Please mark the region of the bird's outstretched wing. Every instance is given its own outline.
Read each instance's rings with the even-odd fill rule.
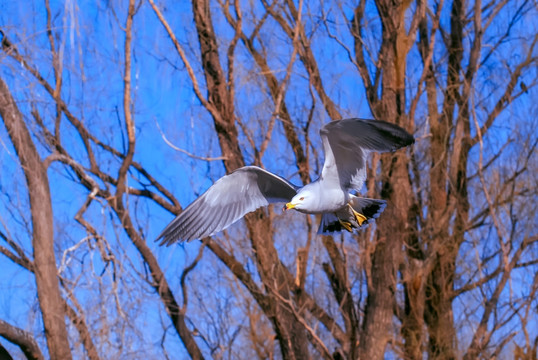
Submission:
[[[289,202],[297,191],[297,187],[283,178],[256,166],[247,166],[238,169],[215,182],[208,190],[191,204],[165,228],[156,240],[162,239],[161,244],[169,245],[177,241],[187,241],[212,235],[226,228],[241,218],[246,214],[270,203],[281,202]]]
[[[347,119],[330,122],[321,128],[320,133],[324,147],[325,159],[321,180],[337,184],[347,191],[351,189],[360,190],[366,178],[366,157],[370,151],[382,152],[393,151],[415,142],[413,136],[399,126],[383,121],[356,119]]]

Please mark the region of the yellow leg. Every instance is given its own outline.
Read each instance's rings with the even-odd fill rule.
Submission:
[[[360,226],[362,226],[362,225],[367,219],[363,214],[356,212],[352,207],[351,209],[356,219]]]
[[[349,232],[352,232],[351,222],[350,224],[349,222],[339,219],[340,224]]]

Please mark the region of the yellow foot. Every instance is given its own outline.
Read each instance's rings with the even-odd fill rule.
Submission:
[[[339,219],[340,224],[349,232],[352,232],[352,228],[351,223],[343,220]]]
[[[356,212],[352,207],[351,209],[356,219],[359,224],[359,226],[363,226],[362,225],[367,219],[363,214]]]

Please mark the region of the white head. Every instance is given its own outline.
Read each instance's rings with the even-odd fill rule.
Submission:
[[[310,209],[314,208],[318,200],[315,193],[311,191],[308,187],[303,187],[305,188],[300,189],[298,193],[292,198],[290,202],[285,205],[284,210],[295,209],[295,210],[308,212]]]

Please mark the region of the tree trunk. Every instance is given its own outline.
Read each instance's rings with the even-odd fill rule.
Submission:
[[[42,162],[29,132],[5,82],[0,78],[0,112],[24,172],[27,184],[30,202],[33,232],[32,237],[32,242],[34,253],[34,270],[37,288],[37,292],[48,346],[51,359],[72,359],[66,330],[64,302],[60,294],[54,248],[53,215],[47,170]]]
[[[262,209],[246,216],[247,226],[249,230],[251,242],[257,259],[256,263],[267,293],[270,305],[264,309],[266,315],[272,322],[284,359],[309,359],[308,344],[304,328],[296,319],[292,313],[293,309],[283,301],[287,301],[292,304],[286,273],[287,269],[283,268],[273,243],[271,222]],[[212,23],[209,1],[192,1],[193,13],[200,45],[202,64],[207,86],[208,107],[213,119],[224,161],[225,168],[228,173],[244,165],[244,159],[239,145],[237,129],[235,125],[234,100],[230,90],[226,85],[226,79],[220,63],[217,42]]]

